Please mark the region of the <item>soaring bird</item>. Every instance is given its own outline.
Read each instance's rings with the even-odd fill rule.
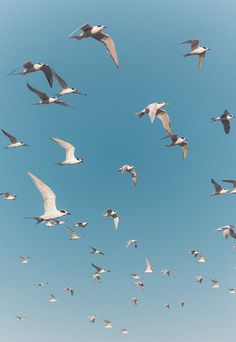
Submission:
[[[114,221],[114,225],[116,230],[118,229],[119,220],[118,213],[117,211],[110,208],[111,209],[105,210],[107,211],[102,214],[102,215],[106,218],[110,216],[112,217]]]
[[[137,174],[135,169],[133,165],[126,164],[124,165],[118,169],[118,172],[122,173],[123,175],[125,171],[126,172],[130,174],[131,176],[132,183],[135,185],[137,184]]]
[[[184,57],[197,55],[199,57],[198,62],[198,68],[201,68],[202,65],[207,51],[211,50],[210,48],[206,47],[201,47],[200,45],[200,41],[198,40],[188,40],[182,43],[183,44],[190,44],[191,46],[191,51],[185,54]]]
[[[15,200],[17,196],[18,195],[15,195],[9,192],[3,192],[1,193],[0,194],[1,195],[2,195],[5,201],[6,200]]]
[[[127,243],[126,248],[132,245],[134,245],[135,248],[139,247],[138,246],[138,241],[134,239],[130,240],[128,240]]]
[[[77,240],[81,238],[82,236],[83,235],[79,236],[77,235],[74,230],[73,230],[69,227],[67,227],[67,230],[71,233],[71,237],[70,240]]]
[[[100,274],[103,273],[109,272],[111,271],[104,268],[101,268],[101,267],[94,265],[96,264],[91,263],[92,266],[96,269],[96,273]]]
[[[130,299],[132,304],[134,304],[136,306],[138,303],[138,298],[136,297],[131,297]]]
[[[144,283],[141,281],[135,281],[137,282],[133,282],[133,285],[140,287],[141,290],[144,291]]]
[[[102,32],[103,29],[108,27],[101,25],[94,26],[88,23],[87,23],[80,27],[80,30],[83,32],[78,35],[73,35],[78,29],[74,30],[67,38],[79,40],[91,37],[103,43],[114,62],[117,68],[119,68],[119,65],[118,58],[116,50],[115,45],[112,39],[109,35]]]
[[[92,247],[88,247],[92,250],[91,251],[90,253],[92,254],[96,254],[103,255],[104,257],[104,253],[96,248]]]
[[[199,275],[195,276],[195,278],[196,282],[201,283],[202,283],[203,279],[203,276],[202,275]]]
[[[92,316],[88,316],[89,322],[91,323],[95,323],[96,319],[96,316],[94,315],[90,315]]]
[[[62,162],[58,164],[61,166],[66,165],[70,165],[79,164],[84,161],[82,157],[75,157],[75,147],[71,144],[58,138],[52,137],[51,140],[57,143],[63,148],[65,149],[66,155],[66,159]]]
[[[234,118],[236,118],[226,110],[225,110],[223,114],[221,116],[213,118],[211,118],[211,121],[215,122],[216,121],[220,121],[223,125],[225,133],[228,134],[230,130],[230,120]]]
[[[112,328],[112,322],[108,320],[103,319],[103,320],[105,323],[105,328]]]
[[[146,266],[145,273],[153,273],[153,268],[152,270],[151,264],[148,258],[146,257],[145,256]]]
[[[30,258],[29,257],[25,257],[19,256],[20,258],[20,263],[23,264],[27,264],[28,263]]]
[[[75,295],[74,294],[74,289],[72,287],[68,287],[63,289],[65,290],[63,291],[70,293],[71,296]]]
[[[212,288],[219,288],[220,286],[220,285],[219,281],[211,279],[212,284]]]
[[[49,300],[49,302],[54,303],[58,301],[58,300],[54,294],[51,294]]]
[[[171,144],[166,145],[167,147],[180,146],[182,150],[183,159],[185,160],[187,156],[188,150],[188,145],[187,138],[181,137],[176,134],[169,134],[169,136],[172,142],[171,143]],[[164,138],[166,138],[165,136]]]
[[[10,140],[11,144],[6,147],[7,148],[14,148],[24,146],[29,146],[23,142],[18,141],[14,136],[2,129],[1,130],[8,139]]]
[[[56,70],[52,70],[53,76],[56,78],[60,85],[62,89],[61,92],[57,94],[58,97],[63,96],[69,94],[74,94],[87,96],[87,94],[84,94],[80,92],[80,91],[75,88],[73,88],[69,87],[67,83],[54,71]]]

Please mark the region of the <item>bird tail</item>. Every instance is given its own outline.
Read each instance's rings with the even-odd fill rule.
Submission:
[[[142,118],[144,116],[145,112],[143,111],[141,111],[134,114],[138,116],[138,118]]]

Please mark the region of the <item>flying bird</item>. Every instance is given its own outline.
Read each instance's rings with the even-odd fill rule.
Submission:
[[[16,315],[17,320],[21,321],[27,319],[28,317],[29,316],[24,316]]]
[[[198,40],[188,40],[182,43],[183,44],[190,44],[191,46],[191,51],[185,54],[184,57],[197,55],[199,57],[198,60],[198,68],[200,69],[202,65],[207,51],[211,50],[210,48],[206,47],[201,47],[200,45],[200,41]]]
[[[12,193],[7,192],[3,192],[1,193],[0,194],[1,195],[2,195],[4,200],[15,200],[17,196],[17,195],[12,194]]]
[[[236,227],[232,225],[226,225],[221,227],[220,227],[215,230],[218,231],[219,231],[223,233],[223,237],[226,239],[228,239],[229,236],[236,237],[236,234],[233,229]]]
[[[85,228],[88,224],[88,222],[84,221],[83,222],[79,222],[74,224],[74,227],[81,228]]]
[[[90,315],[92,316],[88,316],[89,322],[91,323],[95,323],[96,319],[96,316],[94,315]]]
[[[148,114],[150,119],[151,123],[153,123],[156,117],[161,121],[164,128],[167,132],[171,134],[172,131],[171,126],[170,119],[167,111],[162,109],[161,108],[167,105],[169,105],[170,104],[165,102],[162,102],[158,103],[152,103],[150,104],[141,111],[136,113],[135,114],[140,118],[141,118],[146,114]]]
[[[2,129],[1,130],[8,139],[10,140],[11,144],[4,148],[15,148],[23,146],[29,146],[23,142],[18,141],[14,136]]]
[[[105,323],[105,328],[112,328],[112,322],[108,320],[103,319],[103,320]]]
[[[230,289],[228,289],[228,293],[231,294],[236,294],[236,289],[232,288]]]
[[[29,257],[25,257],[19,256],[20,258],[20,263],[23,264],[28,264],[30,258]]]
[[[102,32],[103,29],[108,27],[101,25],[94,26],[88,23],[87,23],[80,27],[80,30],[83,32],[78,35],[73,35],[77,30],[77,29],[72,32],[67,38],[79,40],[91,37],[99,41],[104,44],[107,50],[114,62],[117,68],[119,68],[119,65],[118,58],[115,46],[113,39],[109,35]]]
[[[58,300],[55,295],[51,294],[49,300],[49,302],[54,303],[58,301]]]
[[[221,188],[223,187],[212,178],[211,181],[211,182],[213,185],[215,189],[215,192],[210,195],[211,197],[213,196],[222,195],[230,192],[229,191],[228,189]]]
[[[63,291],[70,293],[71,296],[75,295],[74,294],[74,289],[72,287],[68,287],[63,289],[65,290]]]
[[[206,261],[206,257],[204,255],[200,254],[198,256],[197,262],[201,263],[205,263]]]
[[[192,251],[188,252],[196,258],[200,253],[200,251],[196,250],[190,250]]]
[[[121,330],[122,334],[128,334],[128,329],[124,328],[122,329]]]
[[[230,120],[234,118],[236,118],[226,110],[225,110],[223,114],[220,116],[215,118],[211,118],[211,120],[212,122],[219,121],[223,124],[224,130],[227,135],[230,131]]]
[[[123,174],[124,174],[124,172],[130,173],[132,182],[135,186],[137,183],[137,174],[135,169],[134,166],[126,164],[124,165],[118,169],[118,173],[119,172]]]
[[[62,162],[57,165],[61,165],[60,166],[66,165],[70,165],[79,164],[84,161],[82,157],[75,157],[75,147],[71,144],[58,138],[52,137],[51,140],[57,143],[63,148],[65,149],[66,155],[66,159]]]
[[[31,61],[24,63],[22,66],[24,69],[23,71],[19,72],[16,73],[16,72],[21,66],[20,66],[15,69],[6,76],[15,75],[20,75],[24,76],[29,73],[40,71],[42,71],[47,79],[48,82],[51,88],[53,85],[53,77],[51,67],[50,69],[49,65],[42,63],[38,63],[34,64]]]
[[[179,302],[178,300],[178,304],[182,306],[180,307],[184,307],[185,303],[185,301],[184,300],[180,300]]]
[[[38,287],[42,287],[48,284],[47,282],[40,282],[35,285]]]
[[[187,138],[181,137],[176,134],[172,134],[168,133],[170,134],[166,137],[170,137],[171,141],[172,141],[171,144],[166,145],[166,147],[180,146],[182,150],[183,159],[185,160],[187,158],[188,150],[188,145]],[[164,138],[166,138],[165,136]]]
[[[52,220],[46,221],[45,220],[44,225],[48,227],[53,227],[57,225],[62,225],[66,223],[66,222],[67,221],[63,220],[52,219]]]
[[[101,275],[98,273],[96,272],[91,275],[91,276],[94,282],[100,282],[101,278]]]
[[[136,307],[138,303],[138,298],[136,297],[132,297],[130,298],[132,305],[133,303]]]
[[[223,180],[223,182],[224,182],[230,183],[233,187],[233,189],[232,190],[228,190],[227,193],[231,194],[235,194],[236,192],[236,180]]]
[[[170,309],[170,304],[169,303],[165,303],[164,305],[163,303],[163,307],[167,309]]]
[[[201,275],[197,275],[196,277],[195,275],[196,282],[201,283],[202,283],[203,279],[203,276]]]
[[[82,236],[83,235],[79,236],[77,235],[74,230],[73,230],[69,227],[67,227],[67,230],[71,233],[71,237],[70,240],[77,240],[81,238]]]
[[[44,183],[37,177],[31,173],[29,171],[28,174],[31,178],[34,184],[42,195],[44,203],[44,214],[40,216],[33,218],[39,223],[46,221],[47,221],[61,217],[66,215],[70,215],[69,211],[63,210],[58,210],[56,206],[56,197],[55,193],[51,190],[51,188]]]
[[[130,276],[134,279],[139,279],[140,277],[140,275],[138,274],[130,274]]]
[[[128,240],[126,246],[126,248],[132,245],[136,248],[138,247],[138,241],[134,239],[130,240]]]
[[[105,272],[109,272],[111,271],[104,268],[102,268],[93,264],[93,263],[90,264],[96,269],[96,273],[98,274],[107,273]]]
[[[147,273],[152,273],[153,272],[150,262],[146,256],[145,258],[146,264],[146,268],[144,272]]]
[[[72,107],[71,106],[62,101],[58,100],[58,98],[56,97],[49,97],[46,93],[42,92],[39,90],[35,88],[28,83],[27,82],[27,87],[41,99],[40,102],[34,103],[33,105],[53,104],[56,104],[68,107]]]
[[[133,285],[140,287],[141,290],[144,291],[144,283],[141,281],[136,281],[138,282],[133,282]]]
[[[169,269],[164,269],[162,270],[161,271],[162,275],[165,276],[170,276],[171,270]]]
[[[219,281],[211,279],[212,284],[212,288],[219,288],[220,286],[220,285]]]
[[[53,76],[56,78],[60,85],[62,89],[61,92],[57,94],[58,97],[63,96],[69,94],[74,94],[87,96],[87,94],[82,93],[78,90],[76,88],[72,88],[68,86],[68,84],[54,71],[56,70],[52,70]]]
[[[104,257],[104,253],[96,248],[92,247],[88,247],[92,250],[91,251],[90,253],[92,254],[96,254],[103,255]]]
[[[105,218],[109,217],[110,216],[112,217],[114,221],[114,225],[116,230],[118,229],[119,220],[118,213],[117,211],[112,209],[108,209],[107,211],[102,214]]]

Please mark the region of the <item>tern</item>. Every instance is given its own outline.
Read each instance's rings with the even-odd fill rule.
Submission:
[[[219,281],[211,279],[212,284],[212,288],[219,288],[220,286],[220,285]]]
[[[192,251],[188,252],[196,258],[200,253],[200,251],[196,250],[190,250]]]
[[[92,316],[88,316],[89,322],[91,323],[95,323],[96,319],[96,316],[94,315],[90,315]]]
[[[25,257],[19,256],[20,258],[20,263],[23,264],[28,264],[30,258],[29,257]]]
[[[88,224],[88,222],[84,221],[83,222],[79,222],[74,224],[74,227],[81,228],[85,228]]]
[[[80,27],[80,30],[83,32],[78,35],[73,36],[72,34],[77,31],[77,29],[71,33],[67,38],[79,40],[91,37],[103,43],[114,62],[117,68],[119,68],[119,65],[118,58],[116,50],[115,45],[110,35],[101,32],[104,28],[108,28],[106,26],[102,25],[100,25],[94,26],[88,23],[87,23]]]
[[[170,142],[172,143],[165,146],[167,147],[180,146],[182,150],[183,159],[185,160],[187,156],[188,152],[188,145],[187,138],[181,137],[176,134],[170,134],[166,137],[170,137],[172,142]],[[165,136],[164,138],[166,138]]]
[[[161,108],[167,105],[169,105],[170,104],[165,102],[161,102],[159,103],[152,103],[150,104],[141,111],[136,113],[135,114],[140,118],[141,118],[146,114],[148,114],[150,119],[151,123],[153,123],[156,117],[161,121],[164,128],[167,132],[171,134],[172,128],[171,130],[171,125],[169,116],[167,111],[162,109]]]
[[[126,164],[124,165],[118,169],[118,172],[122,173],[123,175],[125,171],[126,172],[130,174],[131,176],[132,183],[135,185],[137,185],[137,174],[135,169],[134,166]]]
[[[17,137],[15,137],[2,129],[1,130],[8,139],[10,140],[11,144],[4,148],[15,148],[23,146],[29,146],[23,142],[18,141],[16,138]]]
[[[35,285],[38,287],[42,287],[48,284],[47,282],[40,282]]]
[[[58,300],[55,295],[51,294],[49,300],[49,302],[54,303],[58,301]]]
[[[198,256],[197,262],[201,263],[205,263],[206,261],[206,257],[204,255],[200,254]]]
[[[127,328],[123,328],[122,330],[121,328],[121,333],[124,334],[128,334],[128,329]]]
[[[201,275],[197,275],[199,276],[195,276],[196,282],[201,283],[202,283],[203,279],[203,276]]]
[[[63,289],[65,292],[69,292],[71,295],[72,297],[74,294],[74,289],[72,287],[68,287]]]
[[[228,293],[231,294],[236,294],[236,289],[232,288],[230,289],[228,289]]]
[[[231,194],[235,194],[236,192],[236,180],[223,180],[223,182],[226,182],[232,184],[233,188],[232,190],[228,190],[228,193]]]
[[[146,268],[144,272],[147,273],[152,273],[153,272],[150,262],[146,256],[145,258],[146,264]]]
[[[53,104],[56,104],[68,107],[72,107],[71,106],[62,101],[58,100],[58,98],[56,97],[49,97],[46,93],[42,92],[39,90],[35,88],[28,83],[27,82],[27,87],[33,92],[41,99],[40,102],[34,103],[33,105]]]
[[[57,143],[63,148],[65,149],[66,153],[66,159],[62,162],[57,165],[61,165],[60,166],[66,165],[70,165],[79,164],[84,161],[82,157],[75,157],[75,147],[71,144],[58,138],[52,137],[51,140]]]
[[[8,74],[7,76],[14,75],[20,75],[24,76],[29,73],[40,71],[42,71],[47,79],[50,86],[51,88],[53,85],[53,77],[51,68],[46,64],[42,63],[38,63],[34,64],[30,61],[28,62],[27,62],[22,65],[24,69],[23,71],[19,72],[16,73],[16,72],[21,66],[18,67]]]
[[[61,92],[57,94],[58,97],[63,96],[69,94],[74,94],[87,96],[87,94],[84,94],[80,92],[80,91],[75,88],[73,88],[69,87],[67,83],[54,71],[56,70],[52,70],[53,76],[56,78],[60,85],[62,89]]]
[[[169,303],[165,303],[164,305],[163,303],[163,307],[167,309],[170,309],[170,304]]]
[[[112,328],[112,322],[108,320],[103,319],[103,320],[105,323],[105,328]]]
[[[140,279],[140,275],[135,273],[136,274],[130,274],[130,276],[134,279]]]
[[[93,264],[93,263],[90,264],[96,269],[96,273],[99,274],[100,274],[108,272],[112,272],[111,271],[104,268],[102,268]]]
[[[100,282],[101,278],[101,275],[98,273],[96,272],[91,275],[91,276],[94,282]]]
[[[184,307],[185,303],[185,301],[184,300],[180,300],[179,302],[178,300],[178,304],[182,306],[180,307]]]
[[[126,246],[126,248],[132,245],[136,248],[138,247],[138,241],[134,239],[130,240],[128,240]]]
[[[110,216],[112,217],[114,221],[114,225],[116,230],[118,229],[119,220],[118,213],[117,211],[112,209],[108,209],[107,211],[102,214],[105,218],[109,217]]]
[[[74,230],[73,230],[69,227],[67,227],[67,230],[71,233],[71,237],[70,240],[77,240],[81,238],[82,236],[83,235],[79,236],[77,235]]]
[[[28,318],[28,316],[24,316],[16,315],[17,320],[21,320],[20,321],[24,320]]]
[[[220,227],[215,230],[218,231],[219,231],[223,233],[223,237],[226,239],[228,239],[229,236],[236,237],[236,233],[232,230],[236,227],[232,225],[226,225],[221,227]]]
[[[229,191],[228,189],[221,188],[223,187],[219,184],[213,179],[211,179],[211,183],[212,183],[215,189],[215,192],[210,195],[211,197],[214,196],[222,195],[230,192]]]
[[[43,224],[48,227],[53,227],[57,225],[62,225],[66,223],[66,221],[54,219],[51,220],[43,222],[45,223]]]
[[[133,285],[140,287],[143,292],[144,290],[144,283],[141,281],[136,281],[138,282],[133,282]]]
[[[161,272],[163,276],[170,276],[171,270],[169,269],[164,269],[159,272]]]
[[[0,195],[2,195],[5,201],[6,200],[15,200],[17,196],[17,195],[12,194],[12,193],[7,192],[4,192],[0,193]]]
[[[138,303],[138,298],[136,297],[132,297],[130,298],[132,305],[133,303],[136,307]]]
[[[198,62],[198,68],[200,69],[202,65],[207,51],[211,50],[210,48],[206,47],[201,47],[200,45],[200,41],[198,40],[188,40],[182,43],[183,44],[190,44],[191,46],[191,51],[185,54],[184,57],[197,55],[199,57]]]
[[[230,130],[230,120],[236,117],[231,114],[226,110],[225,110],[223,114],[220,116],[215,118],[211,118],[212,123],[213,122],[217,121],[221,121],[222,125],[223,123],[224,131],[227,135],[228,134]]]
[[[66,215],[70,215],[69,211],[63,210],[58,210],[56,206],[56,196],[54,192],[44,183],[37,177],[31,173],[29,171],[28,174],[31,178],[34,184],[42,195],[44,203],[44,214],[40,216],[36,217],[34,217],[37,221],[37,223],[40,223],[44,221],[49,221]]]
[[[92,247],[88,247],[92,250],[91,251],[90,253],[92,254],[96,254],[103,255],[104,257],[104,253],[96,248]]]

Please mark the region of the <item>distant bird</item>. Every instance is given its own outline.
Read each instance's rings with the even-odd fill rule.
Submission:
[[[11,144],[4,148],[13,148],[25,146],[29,146],[23,142],[18,141],[16,138],[17,137],[15,137],[2,129],[1,130],[8,139],[10,140]]]
[[[171,270],[169,269],[162,269],[161,272],[163,276],[170,276]]]
[[[64,288],[65,293],[66,292],[69,292],[72,297],[74,294],[74,289],[71,287],[66,287],[68,288]]]
[[[232,190],[231,190],[226,191],[230,194],[235,194],[236,192],[236,180],[223,180],[223,182],[226,182],[232,184],[233,188]]]
[[[161,102],[159,103],[152,103],[150,104],[141,111],[136,113],[136,115],[140,118],[141,118],[146,114],[148,114],[150,119],[151,123],[153,123],[156,117],[161,121],[164,128],[167,132],[171,134],[172,128],[171,130],[171,125],[169,116],[167,111],[162,109],[161,108],[167,105],[169,105],[170,104],[165,102]]]
[[[199,57],[198,62],[198,68],[201,68],[202,65],[207,51],[211,50],[210,48],[206,47],[201,47],[200,45],[200,41],[198,40],[188,40],[182,43],[183,44],[190,44],[191,46],[191,50],[190,52],[185,54],[184,57],[197,55]]]
[[[124,328],[122,329],[121,330],[122,334],[128,334],[128,329]]]
[[[49,300],[49,302],[54,303],[58,301],[58,300],[55,295],[51,294]]]
[[[220,116],[215,118],[211,118],[211,119],[213,122],[216,121],[221,121],[221,122],[223,125],[225,133],[228,134],[230,130],[230,120],[234,118],[236,118],[226,110],[225,110],[223,114]]]
[[[30,61],[28,62],[27,62],[22,65],[24,69],[23,71],[19,72],[16,73],[16,72],[21,66],[18,67],[8,74],[7,76],[14,75],[20,75],[24,76],[29,73],[40,71],[42,71],[47,79],[48,82],[51,88],[53,85],[53,77],[51,68],[46,64],[42,63],[38,63],[34,64]]]
[[[136,274],[130,274],[130,276],[134,279],[139,279],[140,277],[140,275],[135,273]]]
[[[103,319],[103,320],[105,323],[105,328],[112,328],[112,322],[108,320]]]
[[[17,195],[12,194],[12,193],[7,192],[4,192],[0,193],[0,195],[2,195],[5,201],[6,200],[15,200],[17,196]]]
[[[131,176],[132,183],[135,185],[137,185],[137,174],[135,169],[134,166],[126,164],[124,165],[118,169],[118,172],[122,173],[123,175],[125,171],[126,172],[130,174]]]
[[[204,255],[200,254],[198,256],[197,262],[201,263],[205,263],[206,261],[206,257]]]
[[[144,283],[141,281],[135,281],[137,282],[133,282],[133,285],[140,287],[143,292],[144,290]]]
[[[88,223],[89,222],[84,221],[83,222],[79,222],[74,224],[74,227],[80,228],[84,228],[87,227]]]
[[[53,227],[57,225],[62,225],[66,223],[65,219],[63,222],[63,220],[51,219],[53,220],[46,221],[45,220],[44,225],[48,227]]]
[[[42,195],[44,203],[44,214],[40,216],[33,218],[39,223],[46,221],[47,221],[61,217],[66,215],[70,215],[69,211],[63,210],[58,210],[56,207],[56,196],[54,192],[44,183],[37,177],[31,173],[29,171],[28,174],[31,178],[34,184]]]
[[[203,279],[203,276],[201,275],[197,275],[199,276],[195,276],[196,282],[201,283],[202,283]]]
[[[131,303],[135,305],[136,307],[138,303],[138,298],[136,297],[131,297]]]
[[[47,282],[40,282],[35,285],[38,287],[42,287],[48,284]]]
[[[87,94],[84,94],[80,92],[80,91],[75,88],[73,88],[69,87],[67,83],[54,71],[56,70],[52,70],[53,76],[56,78],[60,85],[62,89],[61,92],[57,94],[58,97],[63,96],[69,94],[74,94],[87,96]]]
[[[21,321],[27,319],[28,317],[29,316],[24,316],[16,315],[17,320]]]
[[[101,275],[98,273],[96,272],[91,275],[91,276],[94,282],[100,282],[101,278]]]
[[[94,254],[99,254],[104,256],[104,253],[96,248],[92,247],[88,247],[91,249],[91,252],[89,253]]]
[[[78,35],[73,36],[72,34],[77,31],[77,29],[71,33],[67,38],[79,40],[91,37],[103,43],[105,46],[108,52],[112,58],[117,68],[119,68],[119,65],[118,58],[116,50],[115,45],[112,39],[109,35],[102,32],[101,33],[102,29],[107,28],[106,26],[102,25],[100,25],[94,26],[88,23],[87,23],[80,27],[81,31],[83,32]]]
[[[35,88],[28,83],[27,82],[27,87],[41,99],[40,102],[35,103],[32,105],[54,104],[63,105],[61,106],[71,107],[71,106],[62,101],[58,100],[58,98],[56,97],[49,97],[46,93],[42,92],[39,90]]]
[[[65,149],[66,153],[66,160],[58,164],[59,165],[61,166],[66,165],[70,165],[79,164],[84,161],[82,157],[75,157],[75,147],[71,144],[58,138],[52,137],[51,140],[57,143],[63,148]]]
[[[192,254],[195,258],[200,254],[200,251],[196,250],[192,250],[188,253]]]
[[[19,256],[20,258],[20,263],[23,264],[27,264],[28,263],[30,258],[29,257],[25,257]]]
[[[109,272],[111,271],[104,268],[102,268],[93,264],[93,263],[90,264],[96,269],[96,273],[100,274],[103,273]]]
[[[226,225],[221,227],[220,227],[215,230],[218,231],[219,231],[223,233],[223,237],[226,239],[228,239],[229,236],[235,237],[236,239],[236,233],[232,230],[236,227],[231,225]]]
[[[90,315],[92,316],[88,316],[89,322],[91,323],[95,323],[96,319],[96,316],[94,315]]]
[[[153,272],[149,259],[146,257],[145,256],[146,266],[145,273],[152,273]]]
[[[215,189],[215,192],[210,195],[211,197],[214,196],[222,195],[227,193],[230,191],[227,189],[223,189],[222,186],[213,179],[211,179],[211,183],[212,183]]]
[[[112,209],[108,209],[107,211],[103,213],[103,216],[106,218],[110,216],[113,218],[116,231],[118,228],[119,220],[118,213],[117,211]]]
[[[182,306],[180,307],[184,307],[185,303],[185,301],[184,300],[180,300],[179,299],[178,304]]]
[[[71,237],[70,240],[77,240],[81,238],[82,236],[83,235],[79,236],[77,235],[74,230],[73,230],[69,227],[67,227],[67,230],[71,233]]]
[[[236,294],[236,289],[232,288],[230,289],[228,289],[228,293],[231,294]]]
[[[172,143],[165,146],[167,147],[180,146],[182,150],[183,159],[185,160],[187,158],[188,150],[188,145],[187,138],[181,137],[176,134],[169,134],[169,136],[172,142],[170,142]],[[165,136],[164,138],[166,138]]]
[[[127,243],[126,248],[132,245],[134,245],[135,248],[139,247],[138,246],[138,241],[134,239],[130,240],[128,240]]]
[[[169,303],[165,303],[164,305],[163,303],[163,307],[167,309],[170,309],[170,304]]]
[[[219,288],[220,286],[220,285],[219,281],[211,279],[212,284],[212,288]]]

